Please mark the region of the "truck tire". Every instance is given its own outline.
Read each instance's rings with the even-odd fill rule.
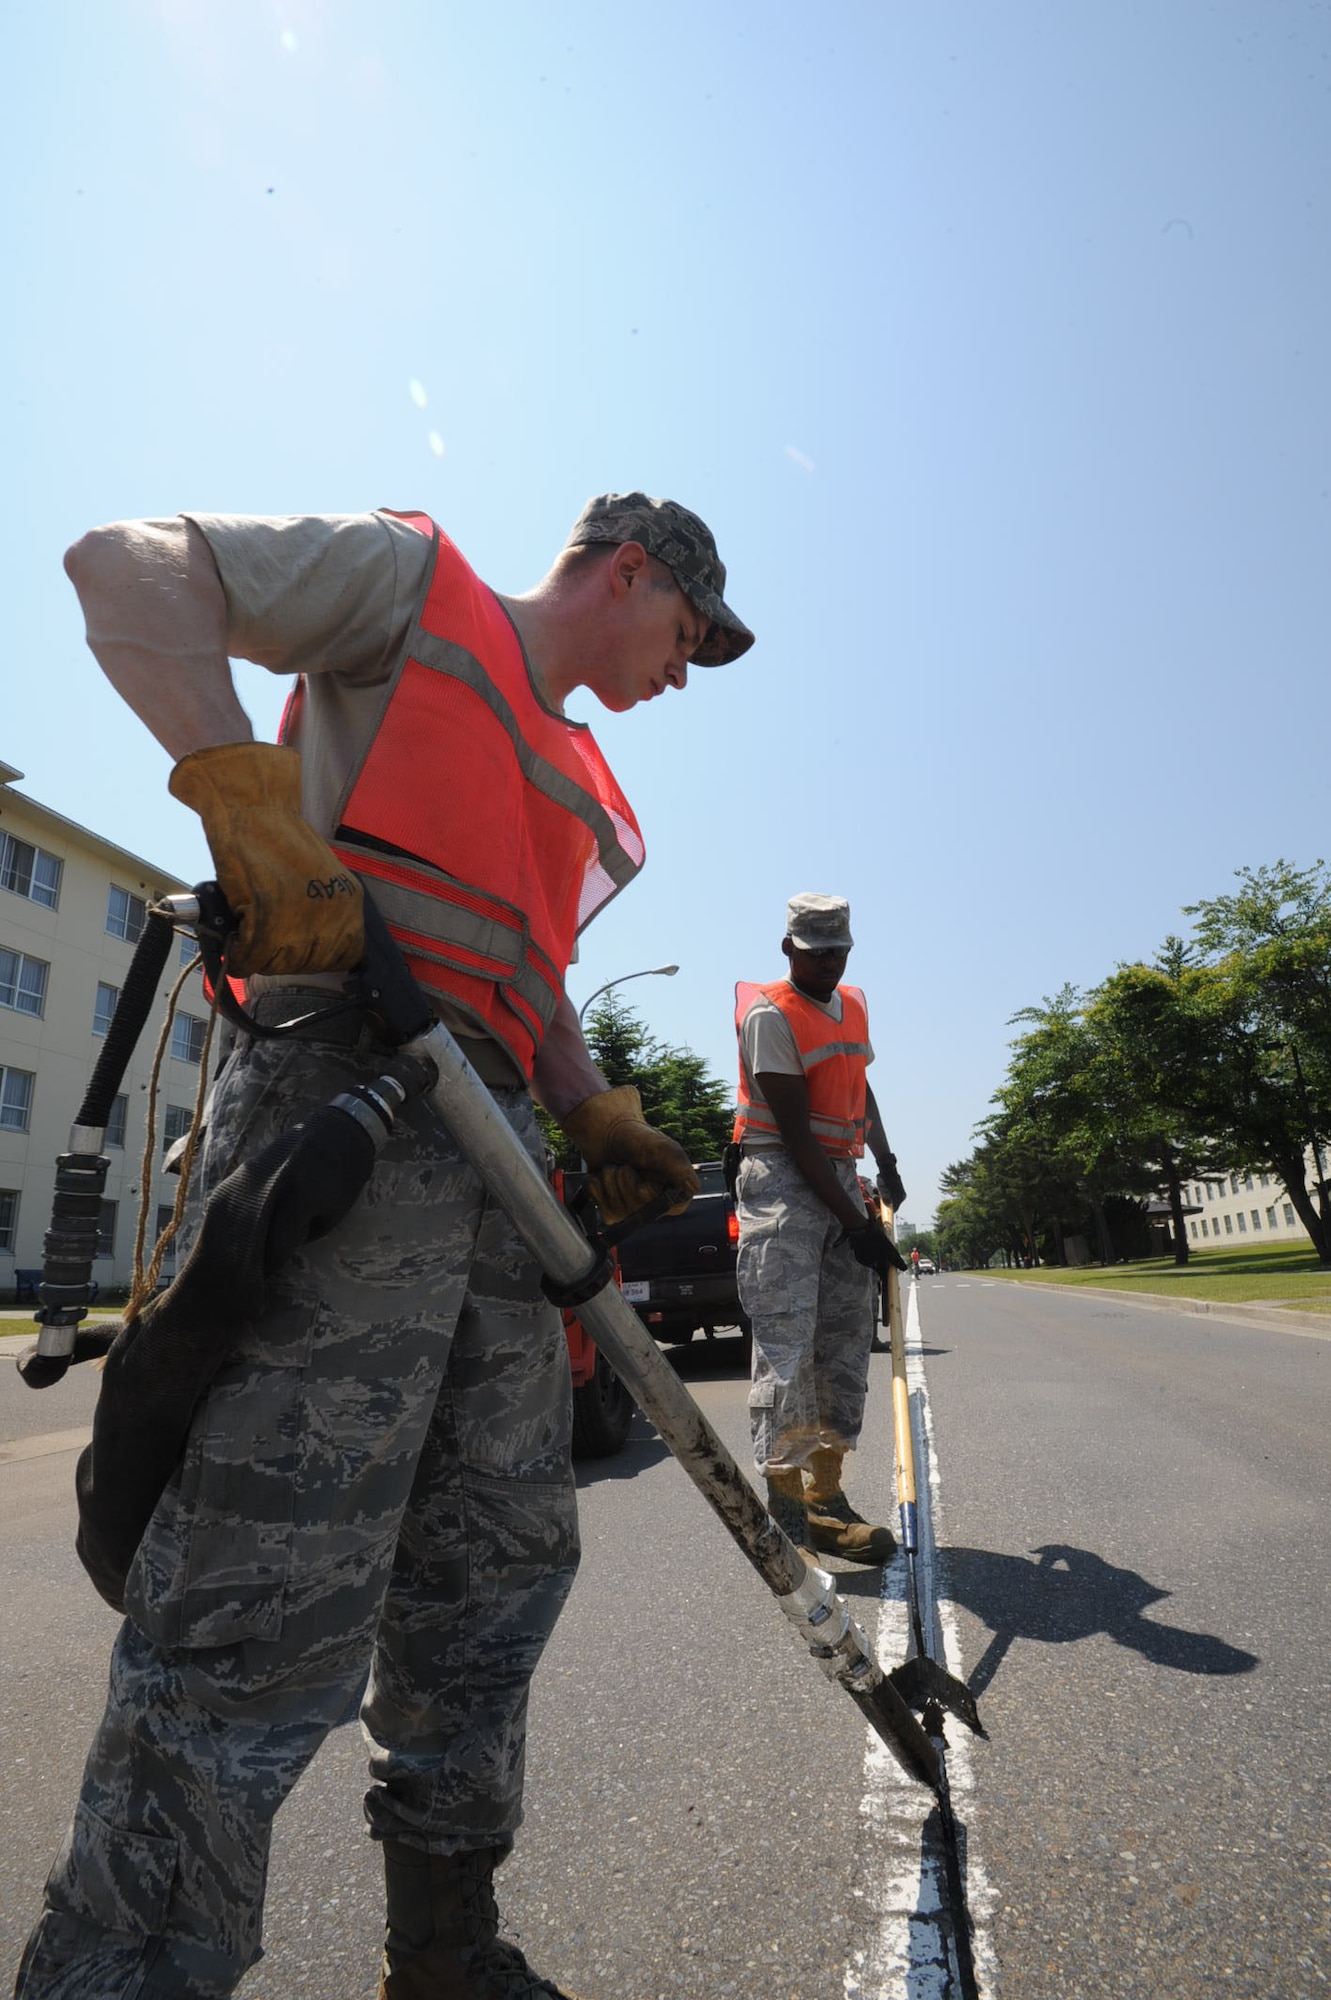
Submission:
[[[871,1289],[871,1352],[878,1353],[891,1352],[890,1330],[882,1324],[882,1281],[875,1275]]]
[[[574,1458],[603,1458],[618,1453],[627,1441],[635,1410],[633,1401],[609,1364],[597,1351],[592,1379],[573,1393],[572,1453]]]

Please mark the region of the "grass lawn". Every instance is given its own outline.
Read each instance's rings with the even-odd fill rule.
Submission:
[[[986,1275],[998,1280],[1117,1289],[1218,1301],[1263,1303],[1331,1314],[1331,1271],[1321,1270],[1310,1244],[1262,1246],[1193,1252],[1186,1267],[1176,1266],[1171,1257],[1146,1259],[1112,1267],[1095,1265],[1065,1269],[1045,1266],[1032,1271],[992,1269]]]

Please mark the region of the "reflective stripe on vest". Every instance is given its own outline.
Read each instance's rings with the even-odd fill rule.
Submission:
[[[738,1108],[732,1136],[735,1141],[781,1138],[778,1124],[747,1070],[742,1037],[743,1024],[753,1006],[764,998],[779,1008],[791,1030],[808,1085],[810,1130],[824,1150],[837,1157],[861,1157],[865,1151],[866,1071],[869,1054],[867,1007],[860,989],[841,986],[842,1020],[837,1022],[799,992],[788,979],[764,985],[742,982],[737,985],[735,1020],[740,1046]]]
[[[518,634],[502,604],[427,516],[397,516],[434,540],[434,559],[423,605],[388,685],[377,729],[347,787],[333,844],[340,856],[365,877],[414,975],[497,1040],[527,1077],[563,992],[564,975],[579,931],[642,867],[643,842],[633,813],[588,729],[551,712],[536,692]]]

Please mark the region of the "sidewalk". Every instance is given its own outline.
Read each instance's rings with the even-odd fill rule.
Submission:
[[[1088,1295],[1107,1300],[1117,1299],[1143,1309],[1204,1315],[1241,1324],[1257,1325],[1331,1338],[1331,1315],[1255,1303],[1220,1301],[1133,1291],[1116,1286],[1087,1284],[1078,1288],[1021,1278],[988,1280],[1015,1290],[1032,1289],[1085,1299]]]

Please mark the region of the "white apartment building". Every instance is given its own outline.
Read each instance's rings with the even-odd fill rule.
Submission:
[[[12,1298],[41,1269],[43,1238],[50,1221],[55,1156],[64,1151],[153,897],[188,887],[173,875],[12,789],[23,773],[0,761],[0,1299]],[[194,950],[184,939],[168,961],[155,1011],[129,1067],[107,1131],[105,1152],[110,1162],[95,1277],[103,1291],[129,1286],[139,1201],[149,1079],[170,990]],[[190,1125],[198,1085],[208,1011],[197,970],[182,992],[159,1087],[157,1140],[152,1164],[150,1230],[170,1213],[177,1182],[160,1172],[164,1149]]]
[[[1222,1177],[1187,1184],[1184,1200],[1202,1212],[1188,1218],[1189,1243],[1197,1248],[1233,1247],[1240,1242],[1307,1242],[1307,1234],[1283,1184],[1269,1173],[1235,1172]],[[1305,1155],[1307,1182],[1315,1197],[1317,1172],[1310,1146]],[[1323,1152],[1324,1167],[1331,1173],[1331,1162]]]

